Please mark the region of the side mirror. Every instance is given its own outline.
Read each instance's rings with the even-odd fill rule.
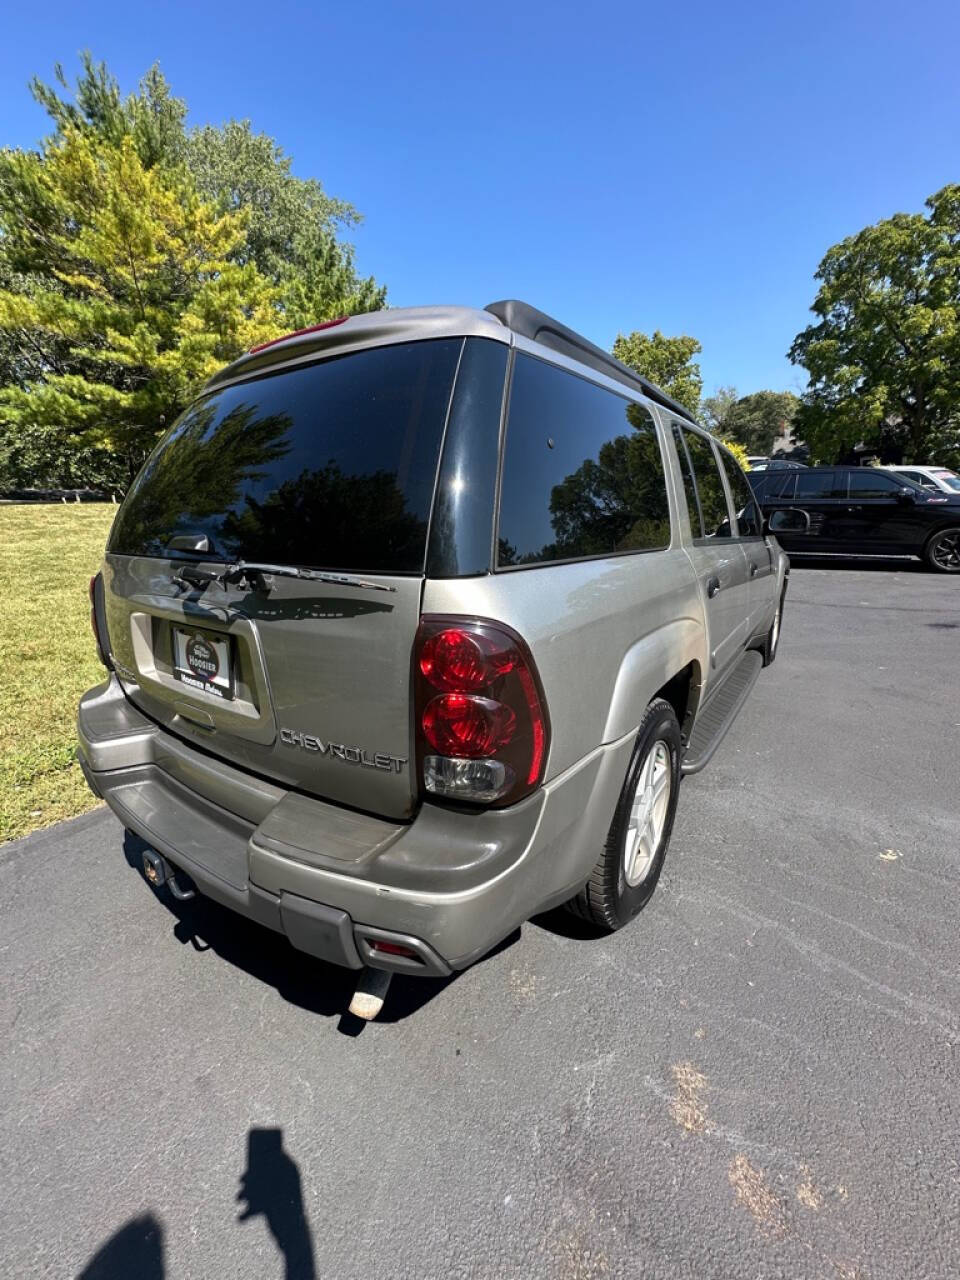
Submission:
[[[810,518],[808,512],[795,508],[775,510],[771,515],[768,526],[771,533],[784,532],[793,532],[808,533],[810,528]]]
[[[897,500],[902,503],[911,504],[915,502],[915,494],[913,490],[904,486],[897,492]]]

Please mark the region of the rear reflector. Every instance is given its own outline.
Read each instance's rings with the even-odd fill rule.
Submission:
[[[385,954],[394,955],[419,961],[420,958],[414,950],[403,945],[383,940],[368,938],[367,941],[372,950]]]
[[[102,576],[98,574],[91,578],[89,583],[90,615],[91,626],[96,643],[99,658],[102,664],[109,669],[113,666],[109,657],[109,648],[106,635],[101,633],[101,620],[100,613],[102,605],[98,603],[98,596],[102,591]]]
[[[250,348],[248,354],[257,353],[295,337],[335,327],[345,322],[349,317],[344,316],[291,332],[269,341]]]

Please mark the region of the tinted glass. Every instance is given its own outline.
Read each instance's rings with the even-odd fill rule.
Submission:
[[[258,561],[330,569],[403,572],[421,571],[443,427],[462,339],[452,339],[382,347],[263,377],[211,394],[187,410],[145,465],[119,513],[108,550],[119,554],[167,556],[171,535],[206,534],[213,559]]]
[[[490,571],[501,416],[509,348],[504,344],[488,339],[468,338],[457,371],[456,387],[447,425],[431,525],[426,574],[432,578],[482,574]]]
[[[530,356],[518,355],[514,369],[502,477],[497,564],[503,567],[667,547],[670,537],[669,509],[661,451],[652,417],[644,407]]]
[[[733,457],[721,450],[720,454],[731,491],[736,512],[738,532],[740,537],[756,537],[761,535],[761,519],[753,493],[739,465]]]
[[[788,501],[793,498],[796,487],[796,471],[779,471],[777,472],[769,473],[760,492],[761,501],[765,502],[778,501]]]
[[[691,527],[692,537],[698,538],[703,536],[703,530],[696,490],[689,458],[684,444],[682,432],[679,424],[673,420],[672,427],[673,436],[680,467]]]
[[[843,476],[833,471],[821,471],[813,469],[797,472],[797,485],[795,493],[797,500],[806,499],[841,497],[845,496]]]
[[[694,470],[706,537],[712,539],[732,537],[731,520],[720,471],[710,441],[698,433],[684,429],[684,435]]]
[[[894,498],[901,488],[910,487],[909,483],[900,477],[895,478],[887,474],[868,467],[848,472],[849,495],[853,497],[866,498]]]

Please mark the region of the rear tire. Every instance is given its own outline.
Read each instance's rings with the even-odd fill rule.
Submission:
[[[927,564],[933,571],[945,573],[960,573],[960,525],[940,530],[930,538],[924,549],[923,557]]]
[[[565,905],[569,912],[611,933],[629,922],[648,902],[659,879],[673,825],[679,793],[681,740],[680,729],[673,707],[663,699],[656,699],[646,708],[604,849],[585,887]]]

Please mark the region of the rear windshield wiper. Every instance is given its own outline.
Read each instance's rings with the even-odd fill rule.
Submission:
[[[395,592],[395,587],[385,584],[351,576],[289,566],[255,562],[246,562],[241,560],[218,574],[186,565],[174,578],[174,582],[181,585],[198,587],[202,589],[214,582],[224,586],[234,584],[269,590],[269,586],[265,581],[265,576],[280,576],[319,582],[331,585]]]

